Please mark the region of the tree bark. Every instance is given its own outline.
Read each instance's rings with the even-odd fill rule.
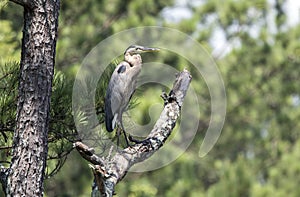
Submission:
[[[55,54],[58,23],[58,19],[60,0],[36,0],[32,1],[24,0],[11,0],[24,7],[24,22],[20,71],[17,107],[16,128],[14,133],[13,150],[12,160],[7,179],[7,183],[6,192],[7,196],[43,196],[43,183],[48,149],[47,142],[48,127],[49,121],[50,99],[53,75],[54,73]]]
[[[150,157],[163,146],[164,143],[170,135],[176,123],[177,119],[180,115],[180,111],[183,101],[192,78],[190,74],[186,69],[177,75],[172,89],[168,95],[165,94],[162,96],[165,102],[165,105],[163,110],[153,129],[144,141],[133,146],[128,147],[121,151],[118,151],[110,160],[110,156],[107,158],[101,158],[94,154],[94,151],[84,144],[80,142],[76,142],[74,145],[81,155],[87,160],[92,163],[91,168],[92,168],[98,190],[101,194],[101,196],[110,197],[113,195],[115,185],[122,180],[131,167],[135,164],[143,161]],[[93,188],[92,196],[97,196]]]

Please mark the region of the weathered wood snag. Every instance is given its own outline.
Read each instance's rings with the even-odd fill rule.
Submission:
[[[138,143],[134,145],[117,152],[112,158],[101,158],[94,154],[93,150],[81,142],[76,142],[74,145],[84,159],[92,163],[92,169],[95,177],[95,181],[102,196],[108,197],[113,195],[115,185],[122,180],[131,167],[135,164],[143,161],[150,157],[158,150],[162,147],[164,143],[170,135],[176,123],[177,119],[180,115],[180,111],[188,88],[192,78],[190,74],[187,70],[184,70],[177,75],[172,89],[168,95],[165,93],[161,96],[163,97],[165,106],[161,114],[154,127],[147,137],[142,143]]]

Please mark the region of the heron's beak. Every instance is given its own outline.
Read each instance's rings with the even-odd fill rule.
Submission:
[[[148,52],[157,52],[161,50],[158,48],[144,47],[143,46],[142,51],[143,53]]]

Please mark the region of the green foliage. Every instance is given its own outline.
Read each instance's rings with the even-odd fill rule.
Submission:
[[[16,110],[17,88],[16,84],[18,83],[18,65],[20,64],[14,62],[10,63],[1,64],[0,62],[0,105],[1,110],[0,113],[0,148],[1,146],[0,153],[0,165],[5,165],[7,168],[8,164],[7,159],[10,154],[10,148],[12,144],[13,133],[15,125]]]
[[[5,8],[8,2],[8,0],[2,0],[0,3],[0,11]]]
[[[7,20],[0,20],[0,27],[1,25],[0,34],[0,45],[1,49],[0,54],[0,60],[1,64],[3,64],[8,61],[15,61],[19,60],[20,53],[19,44],[17,40],[18,39],[20,38],[16,32],[12,31],[12,22]]]
[[[210,187],[208,191],[208,196],[222,196],[226,197],[241,196],[250,196],[249,194],[251,190],[251,185],[255,177],[252,176],[253,172],[248,169],[251,169],[251,161],[248,160],[242,157],[240,157],[233,163],[227,160],[222,161],[221,160],[217,166],[219,173],[222,178],[215,184]]]
[[[90,0],[82,4],[81,1],[75,0],[71,1],[62,1],[59,24],[59,39],[57,45],[57,52],[56,63],[57,67],[69,69],[80,64],[89,51],[97,44],[114,33],[125,30],[129,28],[144,25],[156,25],[156,16],[162,8],[171,3],[171,0],[164,1],[160,0],[150,1],[112,0]]]
[[[164,52],[160,53],[157,61],[173,66],[177,69],[187,66],[193,74],[193,87],[199,96],[201,113],[199,130],[188,151],[173,163],[161,169],[143,173],[129,173],[116,189],[117,196],[226,196],[234,197],[243,196],[299,196],[300,191],[297,185],[299,177],[299,150],[300,88],[299,84],[300,72],[300,26],[286,27],[286,15],[283,1],[277,1],[274,8],[270,8],[266,0],[232,0],[226,1],[214,0],[204,1],[198,6],[188,5],[194,16],[176,23],[167,22],[160,14],[165,6],[170,6],[173,2],[159,0],[151,1],[91,0],[83,3],[76,1],[62,1],[56,62],[58,68],[64,72],[56,71],[51,102],[51,115],[49,137],[50,144],[49,155],[49,166],[52,170],[61,166],[76,136],[71,109],[72,79],[77,69],[87,52],[102,40],[115,33],[132,27],[162,24],[168,27],[173,27],[185,32],[197,39],[209,51],[213,50],[212,42],[216,31],[223,32],[227,41],[224,51],[228,48],[233,49],[215,57],[226,87],[227,101],[227,110],[226,121],[221,136],[213,150],[204,158],[198,158],[199,146],[210,120],[210,98],[208,90],[201,76],[197,74],[188,61],[175,54]],[[79,164],[80,158],[71,155],[64,169],[46,184],[46,195],[51,196],[73,196],[88,195],[91,183],[91,174],[85,162]],[[0,128],[6,127],[7,143],[4,136],[0,133],[0,146],[10,146],[15,118],[15,103],[18,77],[16,64],[2,64],[0,74],[1,95],[0,100]],[[0,40],[0,56],[3,62],[16,59],[20,53],[20,33],[21,20],[12,20],[21,16],[20,10],[14,9],[14,4],[8,3],[1,15]],[[159,97],[162,87],[144,86],[136,91],[132,112],[133,118],[142,124],[147,124],[151,120],[149,115],[158,115],[162,105],[153,105],[153,103],[163,103]],[[114,65],[111,65],[99,81],[96,96],[96,108],[99,120],[103,122],[103,109],[105,88]],[[269,9],[274,9],[276,32],[270,32],[268,15]],[[82,124],[86,123],[84,110],[75,116]],[[7,160],[8,151],[1,151],[1,160]],[[179,150],[175,146],[172,151]]]
[[[77,132],[74,123],[72,112],[72,101],[71,103],[72,96],[72,92],[73,80],[67,79],[65,75],[61,71],[56,71],[54,76],[53,83],[51,101],[50,119],[49,126],[48,143],[49,141],[48,160],[48,170],[49,176],[51,176],[59,171],[68,155],[73,148],[73,144],[72,143],[76,141],[77,137]]]
[[[55,107],[51,107],[50,116],[51,114],[48,139],[49,144],[48,157],[48,176],[51,176],[59,170],[63,164],[69,152],[73,149],[72,144],[77,137],[75,127],[73,120],[71,104],[72,82],[71,80],[67,80],[61,72],[57,71],[54,76],[51,100],[51,106],[57,106]],[[1,109],[0,116],[0,144],[1,164],[9,164],[10,155],[10,147],[12,146],[13,132],[15,128],[16,109],[19,73],[19,63],[7,63],[0,66],[0,105]]]
[[[55,176],[51,177],[45,181],[45,191],[46,189],[45,195],[46,197],[57,196],[73,197],[74,196],[81,197],[90,196],[93,177],[92,173],[90,169],[86,163],[77,152],[73,151],[68,157],[68,158],[63,166],[60,170]]]

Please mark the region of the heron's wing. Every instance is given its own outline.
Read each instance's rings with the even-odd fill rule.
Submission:
[[[120,73],[118,74],[123,73],[126,71],[126,65],[122,64],[121,65],[117,67],[117,73]]]
[[[127,87],[125,80],[126,75],[122,74],[127,71],[126,70],[127,66],[125,62],[121,62],[116,68],[113,73],[110,80],[106,93],[105,102],[105,118],[106,128],[109,132],[113,131],[113,130],[115,126],[116,125],[112,123],[115,123],[119,117],[115,117],[117,116],[121,116],[123,114],[119,114],[117,113],[122,113],[122,107],[127,104],[125,104],[126,99],[124,97]]]
[[[111,96],[109,88],[109,86],[106,93],[105,102],[105,120],[106,128],[108,132],[112,132],[114,128],[113,127],[112,123],[114,116],[112,112],[111,103]]]

